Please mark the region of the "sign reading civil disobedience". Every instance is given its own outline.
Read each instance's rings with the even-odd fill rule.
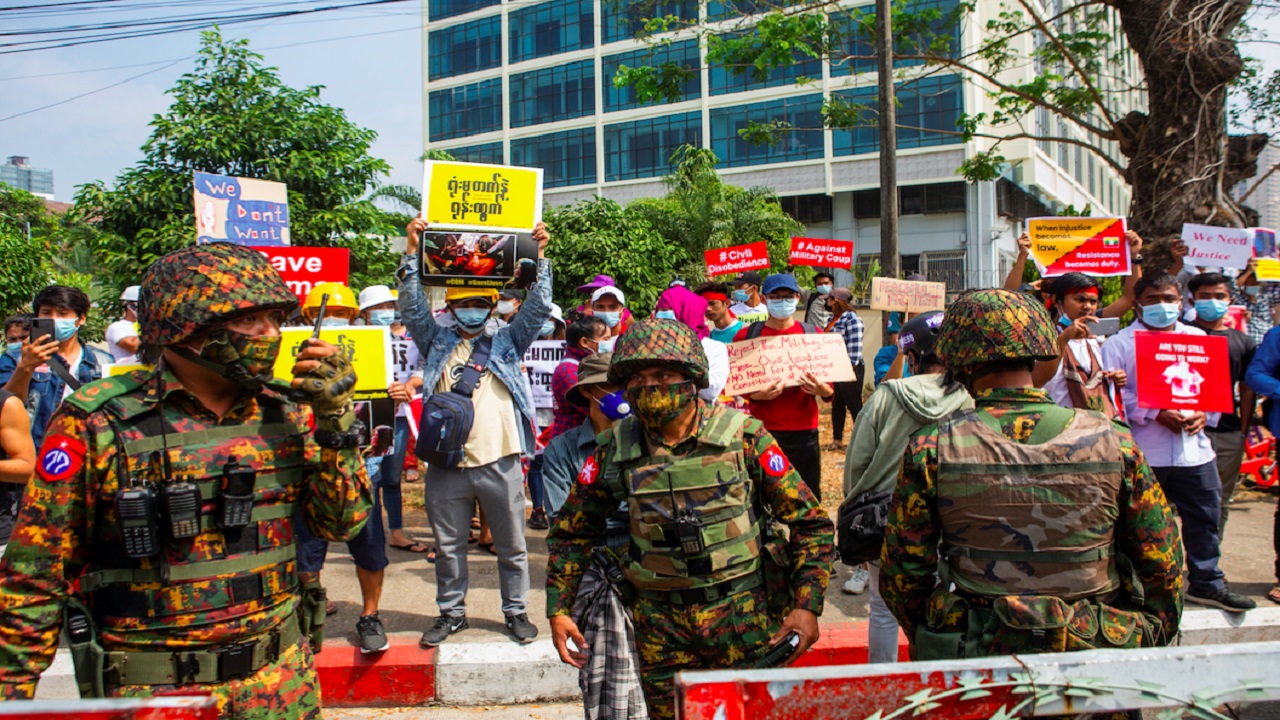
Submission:
[[[847,269],[852,268],[854,256],[854,243],[849,241],[802,237],[792,237],[789,261],[793,265],[798,265]]]
[[[730,274],[734,274],[747,271],[764,269],[770,267],[766,242],[758,242],[750,244],[710,250],[706,250],[704,254],[708,277]]]

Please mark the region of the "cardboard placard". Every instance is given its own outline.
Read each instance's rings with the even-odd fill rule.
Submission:
[[[421,285],[441,287],[473,287],[502,288],[513,277],[521,259],[537,259],[537,244],[529,234],[482,232],[449,232],[429,231],[421,234],[419,256],[421,267]]]
[[[936,282],[900,280],[884,277],[873,277],[870,306],[872,310],[894,311],[915,313],[936,310],[944,310],[946,305],[946,283]]]
[[[425,161],[422,216],[432,229],[484,229],[495,232],[530,233],[542,218],[542,169],[477,163],[430,161]]]
[[[800,385],[799,378],[807,371],[822,382],[847,382],[855,379],[853,368],[842,336],[834,333],[815,333],[771,336],[731,343],[727,347],[730,364],[730,374],[724,391],[724,395],[744,395],[766,388],[775,380],[782,380],[786,387]]]
[[[704,251],[704,257],[707,268],[707,276],[711,277],[769,268],[768,248],[764,241],[750,244]]]
[[[1153,409],[1166,409],[1211,412],[1233,412],[1233,393],[1230,375],[1227,371],[1229,364],[1227,337],[1138,330],[1135,334],[1136,378],[1139,407]]]
[[[1072,271],[1095,276],[1122,276],[1132,274],[1124,218],[1065,217],[1029,218],[1027,230],[1032,243],[1031,255],[1043,277],[1057,277]]]
[[[1252,242],[1253,234],[1250,229],[1218,227],[1184,223],[1182,227],[1181,238],[1188,248],[1187,260],[1192,264],[1197,266],[1245,268],[1253,254]]]
[[[530,383],[531,395],[535,409],[553,409],[553,400],[551,385],[552,374],[565,356],[565,340],[539,340],[533,342],[523,356],[523,364]]]
[[[287,286],[304,303],[307,295],[317,283],[328,282],[348,283],[350,250],[346,248],[328,248],[293,246],[250,246],[264,255],[281,276]]]
[[[1256,261],[1255,270],[1255,276],[1260,281],[1269,282],[1280,281],[1280,259],[1259,257]]]
[[[287,187],[284,183],[195,172],[193,185],[195,214],[197,222],[197,243],[228,242],[242,245],[263,246],[289,246],[290,241]]]
[[[1225,327],[1231,328],[1243,332],[1247,332],[1247,323],[1245,317],[1247,310],[1246,306],[1236,305],[1229,305],[1224,321]]]
[[[850,241],[803,237],[792,237],[789,261],[791,265],[799,265],[845,269],[851,268],[854,260],[854,243]]]

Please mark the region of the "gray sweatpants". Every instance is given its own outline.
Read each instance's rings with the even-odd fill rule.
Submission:
[[[525,613],[530,582],[525,537],[525,513],[524,480],[519,455],[510,455],[490,464],[473,468],[444,469],[429,465],[424,478],[424,495],[427,512],[438,549],[435,567],[437,579],[437,602],[441,616],[465,616],[465,600],[468,587],[467,544],[475,501],[479,502],[489,526],[498,558],[499,582],[504,616]]]

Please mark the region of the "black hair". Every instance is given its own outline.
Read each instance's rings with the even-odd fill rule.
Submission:
[[[731,295],[728,285],[722,282],[716,282],[708,281],[700,284],[694,291],[695,294],[701,295],[708,292],[721,294],[727,296]]]
[[[814,274],[814,279],[815,283],[819,278],[826,278],[833,281],[834,277],[833,275],[824,271],[820,271]]]
[[[1140,298],[1148,289],[1162,289],[1168,287],[1178,288],[1177,280],[1170,274],[1162,272],[1154,275],[1144,275],[1135,283],[1134,290],[1134,298]]]
[[[567,345],[571,348],[579,348],[583,339],[593,339],[603,330],[608,331],[608,326],[601,318],[594,316],[583,316],[568,326],[565,335]]]
[[[1188,288],[1193,296],[1200,288],[1208,286],[1225,285],[1230,289],[1230,281],[1222,274],[1215,272],[1208,272],[1195,275],[1189,281]]]
[[[1069,272],[1057,278],[1052,282],[1051,291],[1052,296],[1060,301],[1068,294],[1083,289],[1099,290],[1099,284],[1094,277],[1078,272]]]
[[[4,322],[4,330],[7,335],[9,328],[16,325],[29,332],[31,325],[31,314],[21,313],[7,317]]]
[[[87,294],[76,288],[63,285],[50,285],[40,291],[35,295],[32,305],[34,313],[38,315],[41,308],[47,307],[57,310],[69,310],[80,316],[87,316],[90,308],[90,300]]]

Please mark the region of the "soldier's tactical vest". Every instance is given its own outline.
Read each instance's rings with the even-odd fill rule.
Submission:
[[[1045,413],[1025,445],[1005,437],[995,419],[983,410],[958,412],[938,425],[937,505],[942,534],[941,551],[949,578],[964,593],[993,597],[1012,595],[1049,595],[1069,601],[1107,593],[1119,585],[1114,559],[1113,536],[1123,475],[1122,449],[1110,422],[1100,414],[1045,405]]]
[[[612,429],[612,453],[603,478],[615,495],[626,495],[629,512],[630,534],[630,559],[623,572],[637,588],[649,590],[690,589],[708,587],[760,572],[761,527],[752,503],[753,487],[746,470],[743,440],[747,415],[713,408],[694,451],[680,457],[669,455],[646,456],[642,425],[635,418],[625,418]]]
[[[101,630],[121,641],[129,631],[162,625],[176,634],[190,633],[190,640],[199,641],[205,626],[234,624],[238,618],[253,619],[239,629],[246,634],[260,632],[261,613],[293,598],[296,592],[294,511],[309,464],[306,452],[307,428],[289,419],[283,398],[258,394],[262,423],[218,425],[194,430],[162,424],[158,407],[142,400],[150,374],[138,373],[117,380],[108,393],[99,393],[90,400],[74,396],[67,401],[85,410],[109,413],[112,431],[96,435],[90,457],[112,456],[114,483],[108,480],[99,491],[89,571],[80,579],[80,588]],[[203,498],[199,532],[194,538],[170,539],[161,516],[161,554],[143,560],[124,556],[114,509],[115,494],[126,488],[129,477],[155,482],[158,496],[167,482],[196,483]],[[215,518],[223,470],[233,458],[239,466],[256,470],[254,503],[249,526],[224,532]],[[166,479],[161,469],[166,446],[171,474]]]

